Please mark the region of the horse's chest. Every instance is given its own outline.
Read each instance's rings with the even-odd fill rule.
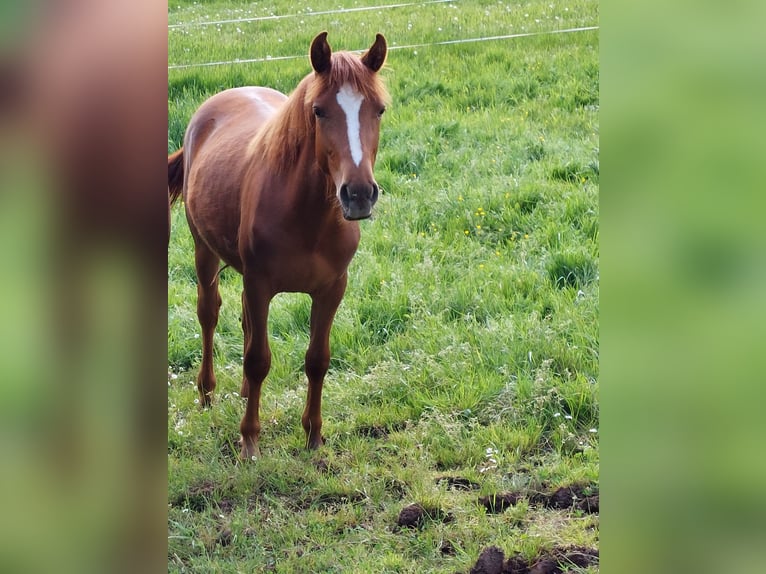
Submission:
[[[345,273],[357,247],[358,239],[353,236],[337,238],[333,241],[318,239],[314,242],[287,242],[281,245],[273,245],[268,250],[270,256],[266,265],[272,278],[275,291],[308,292],[315,292],[335,283]]]
[[[333,284],[347,271],[348,261],[342,261],[333,257],[328,257],[320,253],[308,254],[297,254],[287,255],[280,266],[281,272],[276,275],[277,281],[277,289],[281,291],[314,292],[321,290],[325,287]]]

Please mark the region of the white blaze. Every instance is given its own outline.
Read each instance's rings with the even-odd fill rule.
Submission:
[[[362,146],[360,136],[360,132],[359,113],[364,97],[353,89],[346,83],[339,91],[337,95],[337,102],[346,115],[347,132],[352,159],[358,167],[363,157]]]

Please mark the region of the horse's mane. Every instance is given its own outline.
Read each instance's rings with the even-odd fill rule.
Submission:
[[[321,75],[313,72],[304,77],[279,110],[268,120],[255,137],[250,147],[254,154],[278,171],[283,172],[297,161],[301,146],[305,144],[309,135],[313,132],[315,119],[312,109],[313,103],[318,95],[328,90],[339,89],[345,84],[349,84],[367,99],[379,101],[385,105],[390,101],[390,97],[380,76],[366,67],[358,56],[348,52],[335,52],[332,56],[332,62],[329,74]]]

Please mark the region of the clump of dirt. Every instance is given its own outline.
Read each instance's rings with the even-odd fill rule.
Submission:
[[[522,496],[523,494],[511,492],[509,493],[495,494],[484,496],[479,498],[479,504],[485,507],[486,511],[493,514],[500,513],[504,511],[508,508],[515,505]]]
[[[218,534],[216,541],[220,546],[228,546],[233,540],[233,535],[232,530],[228,527],[223,527],[221,531]]]
[[[575,547],[555,548],[548,554],[536,560],[530,567],[529,574],[558,574],[571,571],[572,567],[585,568],[599,563],[599,550],[590,548],[574,546]]]
[[[446,513],[439,508],[429,507],[425,507],[418,503],[414,503],[405,507],[400,511],[397,522],[397,527],[406,528],[422,528],[425,524],[427,520],[438,521],[446,523],[452,522],[454,518],[450,513]]]
[[[504,574],[528,574],[529,570],[529,563],[521,554],[515,554],[505,561],[503,570]]]
[[[412,504],[405,507],[400,511],[397,522],[397,527],[418,528],[424,523],[426,512],[424,508],[419,504]]]
[[[441,544],[439,548],[441,554],[445,556],[454,556],[458,553],[452,542],[448,540],[444,540]]]
[[[464,491],[476,490],[480,489],[480,485],[463,477],[443,476],[435,479],[437,485],[446,485],[447,489],[451,490]]]
[[[588,494],[589,489],[586,487],[568,486],[570,487],[561,487],[548,497],[546,506],[550,508],[564,509],[574,507],[588,513],[595,513],[599,512],[599,495],[597,491],[593,494]]]
[[[481,497],[477,501],[490,513],[499,513],[514,505],[521,499],[525,497],[533,504],[541,505],[547,508],[558,509],[576,508],[586,513],[599,513],[599,495],[596,487],[584,485],[572,485],[559,488],[550,494],[536,492],[532,493],[514,492],[494,494]]]
[[[599,550],[583,547],[576,547],[555,548],[548,553],[537,557],[529,561],[518,553],[506,559],[503,551],[494,545],[483,550],[480,554],[475,565],[470,569],[470,574],[562,574],[570,571],[574,567],[582,568],[599,563]]]
[[[480,554],[476,563],[470,570],[470,574],[502,574],[504,563],[504,554],[502,550],[495,546],[490,546],[492,547],[485,548]]]

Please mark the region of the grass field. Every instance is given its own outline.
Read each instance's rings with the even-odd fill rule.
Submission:
[[[493,545],[531,560],[556,548],[579,546],[598,549],[598,514],[575,508],[556,509],[537,503],[539,494],[578,484],[587,494],[598,491],[599,229],[599,85],[598,30],[441,45],[436,42],[548,31],[599,25],[596,0],[510,2],[466,0],[385,8],[385,0],[357,1],[346,8],[381,4],[376,10],[338,12],[338,3],[326,0],[289,2],[173,1],[168,6],[169,29],[169,66],[252,59],[257,62],[169,69],[168,152],[180,147],[187,120],[204,99],[227,87],[264,84],[288,93],[310,69],[306,50],[315,33],[327,29],[332,48],[362,50],[371,44],[377,31],[386,34],[391,49],[384,75],[393,99],[383,121],[376,175],[383,191],[372,220],[361,222],[362,242],[349,271],[349,286],[330,337],[333,355],[324,390],[325,448],[307,453],[300,419],[306,391],[303,358],[308,341],[309,297],[281,294],[272,303],[270,321],[272,368],[263,390],[261,459],[238,464],[235,453],[244,401],[237,395],[241,380],[240,276],[227,268],[220,279],[223,304],[216,339],[218,390],[213,409],[200,411],[194,382],[200,358],[192,242],[180,205],[173,209],[168,272],[168,366],[169,572],[377,572],[440,573],[469,572],[483,548]],[[478,498],[512,492],[525,495],[504,512],[493,512]],[[428,511],[415,528],[397,528],[400,510],[416,502]],[[204,25],[200,22],[281,16],[285,17]]]

